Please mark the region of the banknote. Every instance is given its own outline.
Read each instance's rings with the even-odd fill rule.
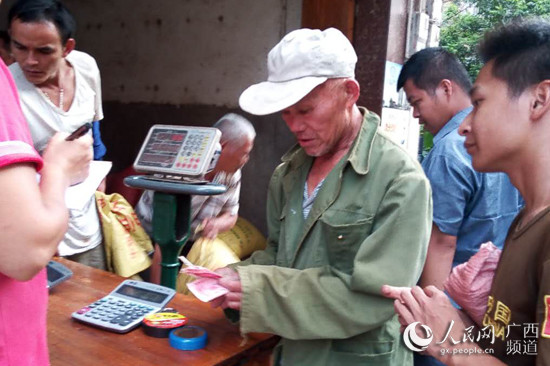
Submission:
[[[215,299],[228,293],[230,291],[219,284],[217,279],[211,278],[200,278],[196,280],[187,284],[188,289],[201,301],[205,302],[209,302]]]
[[[180,272],[196,277],[201,278],[221,278],[222,276],[213,271],[201,266],[197,266],[188,261],[183,255],[178,258],[183,261],[185,267],[180,270]]]

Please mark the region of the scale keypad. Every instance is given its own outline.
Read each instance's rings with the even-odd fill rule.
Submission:
[[[195,131],[190,131],[185,140],[179,153],[174,167],[177,169],[183,169],[191,171],[197,170],[200,166],[201,158],[205,153],[211,139],[211,135],[210,133]]]

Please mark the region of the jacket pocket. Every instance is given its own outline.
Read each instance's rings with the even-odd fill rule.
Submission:
[[[339,270],[349,274],[353,272],[354,259],[361,245],[367,236],[370,234],[372,226],[372,217],[361,218],[347,223],[335,223],[336,220],[327,216],[323,216],[320,220],[321,232],[321,239],[325,244],[327,252],[329,264]],[[342,211],[341,215],[345,217],[346,213]]]
[[[332,361],[328,364],[335,365],[345,365],[349,366],[370,365],[375,365],[380,366],[387,365],[391,365],[394,354],[394,341],[372,341],[362,342],[360,346],[357,344],[350,345],[346,340],[337,341],[339,340],[333,342],[333,349],[331,353]]]

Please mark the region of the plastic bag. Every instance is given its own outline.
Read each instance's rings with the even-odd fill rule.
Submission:
[[[151,260],[148,254],[153,251],[153,246],[149,237],[141,225],[132,207],[123,196],[117,193],[106,195],[102,192],[97,191],[95,194],[103,233],[105,250],[108,270],[124,277],[130,277],[142,271],[151,265]]]
[[[481,325],[487,306],[488,297],[490,292],[495,272],[500,258],[501,250],[496,247],[492,242],[488,242],[481,245],[479,251],[466,262],[455,267],[454,268],[444,284],[444,288],[453,300],[464,309],[469,316],[479,325]]]

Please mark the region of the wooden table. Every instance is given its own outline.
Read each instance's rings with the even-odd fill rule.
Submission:
[[[243,339],[240,335],[238,327],[228,322],[220,309],[212,309],[209,304],[202,303],[194,297],[177,294],[168,305],[188,317],[188,325],[198,325],[208,332],[208,343],[204,349],[195,351],[181,351],[171,347],[167,338],[155,338],[145,335],[140,327],[126,334],[118,334],[92,327],[71,319],[71,313],[104,296],[114,289],[123,279],[122,277],[63,259],[56,259],[74,272],[73,276],[50,291],[48,313],[48,341],[52,366],[121,365],[158,365],[162,366],[179,365],[199,366],[204,365],[269,365],[269,356],[278,339],[274,336],[266,334],[250,334],[247,344],[241,345]]]

